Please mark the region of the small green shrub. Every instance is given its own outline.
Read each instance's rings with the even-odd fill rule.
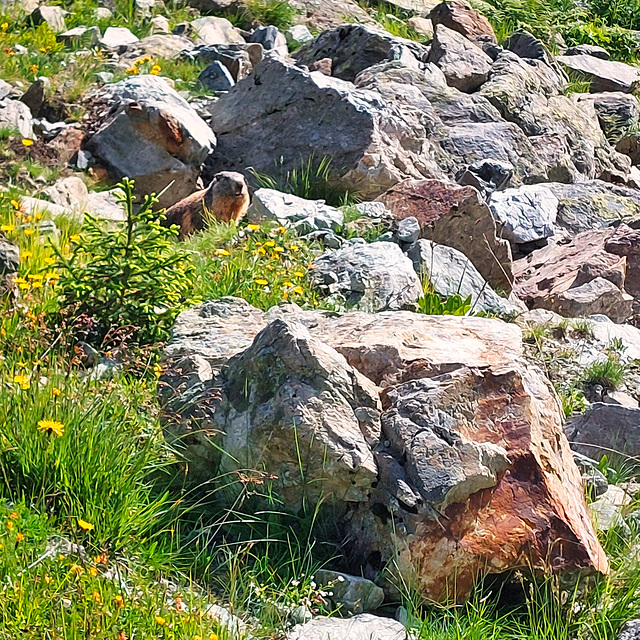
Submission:
[[[273,25],[280,29],[287,29],[292,26],[293,22],[299,11],[284,0],[249,0],[247,7],[249,12],[253,18],[264,25]]]
[[[425,292],[425,295],[420,298],[417,303],[420,312],[427,315],[448,315],[461,316],[466,315],[470,312],[472,305],[472,300],[471,295],[464,299],[458,294],[445,298],[434,292]]]
[[[572,388],[567,391],[559,391],[559,396],[561,400],[565,417],[568,418],[573,415],[581,414],[587,409],[587,401],[582,391],[576,388]]]
[[[612,391],[618,388],[622,382],[624,378],[626,370],[626,366],[620,362],[617,358],[609,356],[607,360],[594,362],[585,369],[582,375],[582,380],[584,385],[591,385],[600,384],[606,391]]]
[[[194,272],[188,253],[176,244],[177,228],[164,228],[152,207],[157,200],[152,196],[145,197],[138,211],[135,211],[134,182],[125,178],[119,186],[123,193],[121,201],[126,208],[127,221],[113,226],[88,215],[78,238],[71,238],[74,243],[67,257],[59,247],[54,247],[58,260],[62,306],[78,315],[83,315],[98,322],[97,334],[102,337],[114,329],[127,328],[136,341],[142,344],[156,341],[165,338],[171,323],[180,311],[194,302],[191,298]]]

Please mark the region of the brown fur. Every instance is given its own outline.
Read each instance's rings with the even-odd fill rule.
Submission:
[[[176,225],[180,227],[180,240],[204,228],[208,217],[223,222],[232,221],[236,222],[246,214],[249,204],[249,197],[248,188],[243,175],[239,173],[224,171],[216,174],[208,188],[196,192],[175,204],[166,211],[166,217],[165,226]]]

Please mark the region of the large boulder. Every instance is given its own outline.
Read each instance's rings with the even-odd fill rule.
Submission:
[[[365,613],[347,619],[324,617],[319,617],[309,622],[295,626],[286,636],[286,640],[407,640],[408,636],[407,631],[401,623],[393,619],[380,617]]]
[[[353,81],[360,72],[382,61],[398,59],[405,55],[417,66],[418,62],[426,62],[429,54],[429,48],[412,41],[394,36],[379,28],[350,23],[322,33],[311,43],[303,47],[293,55],[299,64],[308,65],[321,59],[332,58],[332,75],[344,80]]]
[[[640,72],[638,68],[621,62],[604,60],[593,55],[581,55],[561,56],[556,59],[568,69],[586,78],[591,84],[590,88],[591,92],[621,91],[627,93],[631,93],[636,90],[640,82]]]
[[[346,546],[351,573],[379,581],[391,565],[400,572],[405,584],[433,600],[464,599],[482,575],[507,572],[524,565],[550,567],[556,571],[607,571],[607,560],[596,538],[585,506],[581,478],[562,430],[562,410],[551,385],[522,359],[521,331],[515,325],[478,317],[427,316],[406,312],[336,314],[283,305],[264,313],[239,300],[229,298],[202,304],[179,315],[166,351],[167,363],[160,387],[167,438],[180,441],[193,475],[210,479],[224,477],[228,500],[234,500],[233,477],[239,486],[253,482],[278,494],[286,510],[322,501],[324,520]]]
[[[28,106],[20,101],[7,98],[0,100],[0,127],[6,129],[13,130],[17,130],[23,138],[29,139],[33,139],[34,136],[32,124],[32,115]]]
[[[218,138],[218,146],[213,163],[214,170],[223,167],[242,171],[251,166],[256,172],[283,178],[312,155],[317,161],[330,156],[329,182],[337,187],[358,192],[364,199],[374,197],[407,176],[432,176],[442,173],[429,154],[430,144],[426,137],[427,115],[414,110],[397,108],[384,102],[377,92],[357,89],[350,83],[315,72],[311,73],[279,59],[265,58],[248,78],[243,79],[211,106],[211,126]]]
[[[436,64],[443,72],[449,85],[465,93],[471,93],[478,89],[488,79],[492,63],[491,58],[483,52],[481,48],[477,46],[458,33],[441,24],[436,26],[433,40],[430,49],[428,61]]]
[[[508,241],[498,238],[496,224],[490,210],[474,188],[438,180],[406,181],[392,188],[379,198],[398,220],[414,216],[421,226],[421,237],[458,250],[466,256],[482,276],[491,286],[509,292],[513,282],[510,247]]]
[[[98,104],[106,104],[95,131],[86,142],[87,148],[105,165],[114,179],[120,179],[126,176],[135,179],[138,193],[164,192],[160,200],[160,206],[168,207],[197,190],[196,182],[201,165],[215,147],[216,139],[212,131],[196,112],[163,78],[149,75],[133,77],[115,84],[105,86],[93,99]]]
[[[315,260],[311,273],[313,282],[328,295],[343,301],[347,306],[366,311],[396,310],[401,309],[417,301],[423,294],[422,286],[413,268],[412,262],[403,253],[398,245],[388,242],[376,242],[369,244],[350,244],[337,251],[326,253]]]

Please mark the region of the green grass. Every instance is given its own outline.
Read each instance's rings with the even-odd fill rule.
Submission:
[[[301,12],[284,0],[248,0],[247,5],[248,11],[252,18],[264,25],[272,25],[284,31],[293,25],[294,19]]]
[[[609,356],[606,360],[594,362],[585,369],[582,375],[582,380],[584,385],[593,385],[598,384],[604,387],[605,390],[612,391],[616,390],[623,381],[627,367],[623,364],[615,357]]]

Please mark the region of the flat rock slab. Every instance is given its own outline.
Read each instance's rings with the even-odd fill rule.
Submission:
[[[591,92],[620,91],[630,94],[637,89],[640,82],[640,69],[621,62],[605,60],[589,55],[582,55],[560,56],[556,59],[567,68],[584,76],[591,82]]]

